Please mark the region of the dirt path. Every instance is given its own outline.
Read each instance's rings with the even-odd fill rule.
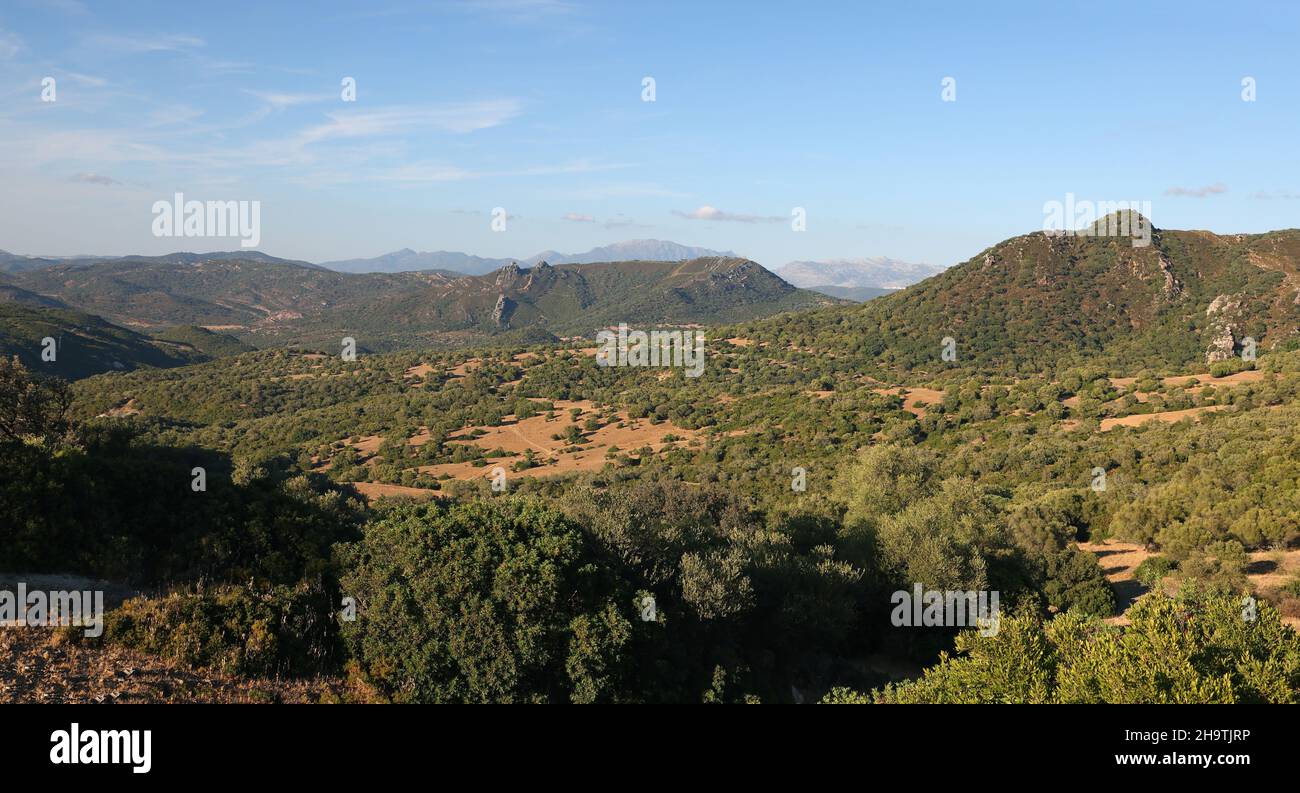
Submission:
[[[1148,590],[1135,577],[1135,570],[1146,559],[1156,555],[1142,545],[1111,540],[1099,543],[1078,543],[1080,549],[1095,554],[1116,595],[1118,616],[1107,618],[1107,623],[1124,625],[1129,624],[1126,612],[1133,602]],[[1255,551],[1248,554],[1247,582],[1258,597],[1264,598],[1275,604],[1284,597],[1279,591],[1281,587],[1300,576],[1300,548],[1284,551]],[[1283,615],[1282,622],[1300,631],[1300,617]]]
[[[534,442],[523,434],[515,424],[503,427],[505,431],[518,438],[522,442],[535,451],[549,456],[553,450]]]
[[[1134,574],[1137,567],[1148,558],[1154,555],[1141,544],[1109,540],[1097,543],[1078,543],[1079,549],[1095,554],[1102,569],[1116,596],[1117,615],[1106,619],[1107,624],[1127,625],[1130,621],[1125,614],[1136,599],[1148,590],[1136,579]]]

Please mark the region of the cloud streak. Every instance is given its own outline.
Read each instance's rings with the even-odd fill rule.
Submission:
[[[108,85],[108,80],[100,77],[65,70],[60,74],[72,82],[88,87],[96,88]]]
[[[108,186],[121,184],[117,180],[105,175],[92,172],[83,172],[74,175],[70,181],[79,183],[94,184]]]
[[[672,214],[685,219],[692,220],[746,223],[774,223],[783,222],[785,218],[778,216],[764,216],[729,212],[707,205],[703,205],[694,210],[688,212],[675,209]]]
[[[1300,199],[1300,193],[1288,191],[1258,191],[1251,196],[1252,199],[1261,200],[1295,200]]]
[[[338,99],[338,94],[330,93],[294,93],[262,91],[247,89],[244,92],[257,98],[275,110],[281,110],[285,108],[299,105],[316,103]]]
[[[22,40],[15,34],[0,29],[0,60],[6,60],[14,58],[24,47]]]
[[[521,111],[521,103],[514,99],[497,99],[423,107],[419,106],[397,106],[361,111],[341,111],[325,114],[329,121],[306,130],[300,135],[300,143],[307,144],[335,139],[380,136],[420,130],[434,130],[462,134],[497,126],[517,116]]]
[[[1194,188],[1172,187],[1165,191],[1165,196],[1204,198],[1211,195],[1225,194],[1228,190],[1227,186],[1221,183],[1216,183],[1208,186]]]
[[[110,51],[131,54],[137,54],[157,52],[177,52],[206,47],[206,42],[200,37],[184,34],[95,34],[87,40],[91,45]]]
[[[563,0],[475,0],[471,2],[461,2],[460,5],[467,10],[482,13],[507,22],[518,23],[531,23],[559,16],[567,16],[578,9],[574,3]]]
[[[412,162],[367,173],[355,179],[341,177],[336,181],[363,181],[419,183],[424,182],[445,182],[492,178],[515,178],[582,173],[626,167],[620,164],[601,165],[584,160],[566,164],[502,170],[474,170],[437,162]]]

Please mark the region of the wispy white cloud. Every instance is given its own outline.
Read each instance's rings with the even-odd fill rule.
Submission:
[[[189,150],[194,161],[222,171],[234,167],[298,169],[288,176],[297,183],[319,185],[365,181],[384,181],[404,183],[459,181],[483,174],[442,162],[412,159],[409,151],[410,143],[435,132],[466,134],[504,123],[518,113],[521,105],[515,100],[488,100],[448,105],[379,107],[362,110],[342,110],[325,114],[325,123],[315,123],[278,137],[255,140],[234,147],[225,143],[223,135],[216,146],[203,150]],[[254,123],[275,111],[269,103],[240,125]],[[397,166],[387,164],[395,160],[401,161]]]
[[[28,0],[28,5],[31,5],[49,9],[65,15],[86,16],[91,15],[89,7],[84,3],[77,0]]]
[[[619,183],[617,184],[594,185],[558,193],[557,197],[566,198],[579,201],[594,201],[618,198],[653,197],[670,198],[685,198],[686,194],[666,188],[659,184],[647,183]]]
[[[628,165],[582,159],[533,165],[513,158],[499,164],[500,151],[475,157],[472,143],[454,145],[473,159],[428,157],[429,146],[441,136],[463,136],[507,124],[523,114],[524,102],[514,98],[378,106],[340,102],[337,92],[287,91],[260,87],[232,88],[248,96],[250,111],[237,118],[211,114],[206,104],[176,103],[170,96],[151,98],[126,82],[115,82],[112,89],[96,92],[100,103],[112,98],[118,108],[134,104],[133,112],[99,115],[86,126],[71,125],[72,117],[51,121],[46,114],[0,112],[0,167],[18,168],[35,176],[43,172],[75,173],[73,183],[133,185],[163,181],[194,183],[220,179],[274,178],[294,184],[322,186],[353,183],[390,183],[400,187],[505,177],[527,177],[607,171]],[[107,30],[82,36],[81,49],[120,55],[171,53],[205,71],[243,68],[243,63],[217,61],[204,38],[182,32],[139,32]],[[96,87],[108,86],[114,72],[83,73],[55,70],[51,72],[73,85]],[[6,53],[24,48],[20,40],[0,30]],[[308,122],[299,115],[280,111],[306,109]]]
[[[206,43],[201,37],[185,34],[111,34],[102,33],[90,35],[87,39],[87,43],[95,47],[115,52],[134,54],[156,52],[175,52],[191,50],[204,47]]]
[[[436,163],[411,163],[398,166],[365,172],[357,175],[339,175],[339,181],[370,181],[418,183],[462,181],[475,178],[477,174],[471,170],[452,165]]]
[[[573,212],[569,212],[561,216],[561,220],[577,223],[599,224],[603,229],[611,229],[653,228],[652,226],[640,223],[620,212],[605,220],[601,221],[593,215]]]
[[[571,14],[577,10],[577,4],[563,0],[464,0],[458,4],[468,10],[483,13],[504,21],[516,23],[531,23]]]
[[[689,212],[674,210],[673,214],[679,217],[692,220],[715,221],[747,223],[770,223],[783,222],[785,218],[778,216],[764,216],[727,212],[711,206],[705,205]]]
[[[195,53],[190,56],[198,67],[209,73],[216,74],[245,74],[254,72],[256,68],[254,64],[246,61],[236,61],[210,57],[202,54]]]
[[[492,21],[519,24],[539,23],[554,19],[571,20],[580,9],[577,3],[566,0],[444,0],[441,6],[448,9],[486,18]],[[407,16],[420,17],[430,13],[432,4],[426,1],[391,4],[382,7],[372,4],[348,10],[337,18],[346,20],[369,19],[384,19]]]
[[[1300,193],[1288,191],[1256,191],[1250,198],[1258,200],[1300,200]]]
[[[1165,191],[1165,196],[1173,196],[1203,198],[1208,196],[1226,193],[1228,190],[1227,186],[1221,183],[1217,183],[1209,186],[1191,188],[1175,187],[1170,188]]]
[[[565,163],[531,167],[519,170],[506,172],[501,175],[537,176],[588,173],[616,170],[634,167],[634,163],[601,163],[587,158],[583,158]]]
[[[53,163],[70,162],[97,166],[133,162],[163,162],[174,161],[177,155],[165,148],[143,142],[132,131],[59,129],[38,128],[28,126],[20,127],[0,124],[0,163],[6,162],[11,166],[39,166]]]
[[[501,99],[431,106],[400,106],[363,110],[326,113],[329,122],[314,126],[302,132],[299,138],[303,145],[335,139],[379,136],[419,130],[436,130],[462,134],[497,126],[518,115],[521,109],[520,101],[512,99]]]
[[[277,101],[281,107],[300,101],[298,96],[278,95],[263,99],[267,106],[242,120],[218,126],[195,124],[204,113],[189,105],[165,105],[120,127],[83,129],[44,125],[22,117],[8,123],[0,115],[0,163],[29,167],[74,164],[87,172],[103,172],[128,163],[144,167],[163,167],[179,177],[185,168],[202,177],[239,170],[278,169],[282,176],[298,183],[323,184],[372,181],[410,184],[458,181],[495,176],[532,176],[605,170],[622,166],[582,160],[567,163],[505,169],[473,169],[459,164],[411,158],[409,146],[432,133],[465,134],[502,124],[520,113],[520,103],[512,98],[429,106],[400,106],[328,112],[323,123],[314,123],[275,137],[231,138],[232,130],[247,129],[271,112]]]
[[[75,83],[89,87],[102,87],[108,85],[108,80],[100,77],[69,71],[62,71],[58,73],[63,77]]]
[[[317,174],[323,181],[338,182],[387,182],[413,184],[463,181],[494,178],[520,178],[550,175],[580,173],[624,167],[618,164],[602,165],[584,160],[566,164],[510,169],[471,169],[445,163],[424,161],[404,163],[387,168],[371,168],[337,169],[327,177],[323,174]]]
[[[653,225],[640,223],[622,213],[616,213],[613,217],[607,220],[602,224],[603,228],[612,230],[617,229],[646,229],[653,228]]]
[[[150,111],[144,119],[145,127],[168,127],[193,122],[202,117],[204,111],[190,105],[168,105]]]
[[[16,34],[0,29],[0,60],[6,60],[11,59],[18,55],[24,48],[22,40]]]
[[[272,92],[246,89],[245,92],[263,101],[273,109],[278,110],[293,106],[316,103],[338,99],[338,93],[298,93]]]
[[[117,180],[105,175],[92,172],[83,172],[74,175],[69,181],[90,184],[95,184],[108,186],[121,184]]]

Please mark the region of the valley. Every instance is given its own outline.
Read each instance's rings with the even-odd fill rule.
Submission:
[[[639,682],[594,684],[599,697],[655,701],[710,696],[784,701],[788,698],[949,701],[928,681],[968,668],[937,654],[967,640],[941,628],[905,640],[885,623],[889,590],[916,581],[956,590],[997,589],[1018,611],[1007,636],[1077,625],[1093,642],[1149,630],[1165,603],[1195,603],[1209,615],[1250,593],[1269,627],[1300,622],[1299,522],[1300,342],[1290,232],[1226,237],[1159,230],[1151,250],[1119,251],[1109,239],[1014,238],[921,283],[857,306],[807,295],[752,262],[730,258],[504,268],[484,276],[382,275],[354,295],[348,277],[294,265],[229,261],[93,265],[78,273],[49,264],[19,289],[109,310],[123,288],[173,295],[150,320],[204,323],[165,329],[139,324],[147,299],[131,308],[136,328],[95,326],[149,349],[187,351],[193,358],[76,377],[67,416],[79,445],[47,457],[43,443],[17,447],[9,469],[39,495],[9,504],[28,531],[82,538],[86,555],[58,565],[148,592],[111,611],[103,651],[139,654],[243,683],[185,697],[244,697],[271,675],[305,682],[265,696],[404,700],[373,621],[356,627],[313,619],[327,598],[355,592],[374,610],[392,564],[466,577],[459,555],[507,554],[537,542],[514,566],[567,546],[573,580],[607,570],[567,596],[578,610],[547,629],[562,637],[600,612],[646,644],[604,647]],[[676,367],[601,367],[591,339],[615,321],[703,330],[706,362],[697,378]],[[647,591],[678,623],[618,623],[618,604]],[[348,310],[384,325],[348,360],[336,346]],[[36,570],[53,563],[33,534],[16,536],[4,567]],[[287,626],[273,644],[250,644],[257,630],[218,631],[206,613]],[[30,344],[40,317],[70,311],[26,301],[9,304],[33,328],[10,344]],[[92,488],[122,502],[60,503],[49,487]],[[158,525],[129,517],[146,482]],[[219,502],[188,490],[193,466],[202,466]],[[661,660],[689,648],[680,675],[665,673]],[[436,686],[414,696],[425,701],[461,698]],[[1244,678],[1234,688],[1247,698],[1268,697]],[[462,617],[468,630],[495,624],[496,617]],[[549,676],[556,697],[584,697]],[[448,534],[435,543],[420,538],[428,525]],[[1273,251],[1266,268],[1249,264],[1262,249]],[[409,620],[399,608],[367,620]],[[1265,646],[1286,653],[1294,632]],[[139,482],[111,472],[150,470]],[[343,676],[343,655],[360,661]],[[1249,336],[1259,357],[1242,356]]]
[[[392,730],[384,705],[1130,705],[1118,711],[1018,710],[854,709],[855,735],[897,768],[930,768],[943,747],[968,758],[977,738],[996,739],[1022,776],[1233,777],[1287,767],[1293,738],[1283,709],[1217,708],[1209,720],[1155,705],[1300,704],[1300,158],[1295,157],[1298,3],[1105,3],[1071,14],[1041,3],[655,3],[573,0],[167,4],[24,0],[0,19],[0,463],[0,704],[61,704],[0,726],[9,766],[43,778],[114,776],[175,786],[277,773],[303,785],[408,768],[427,774],[431,729]],[[83,709],[110,704],[324,704],[343,707],[244,711]],[[554,756],[573,731],[545,730],[510,751]],[[943,769],[968,783],[970,760]]]

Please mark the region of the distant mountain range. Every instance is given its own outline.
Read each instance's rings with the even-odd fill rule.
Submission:
[[[847,287],[831,285],[819,285],[807,288],[813,291],[843,300],[859,303],[892,293],[898,290],[867,286],[855,287]]]
[[[584,253],[568,254],[550,250],[522,258],[486,258],[461,252],[447,251],[418,252],[408,248],[371,258],[353,259],[324,262],[321,266],[341,272],[356,273],[390,273],[420,271],[447,271],[472,275],[485,274],[514,263],[530,267],[544,261],[551,265],[568,264],[582,264],[621,261],[677,261],[714,256],[735,257],[735,253],[682,245],[672,241],[646,240],[631,240],[594,248]]]
[[[820,261],[793,261],[773,271],[793,285],[805,288],[837,287],[841,289],[870,288],[876,290],[894,290],[906,287],[944,271],[943,267],[927,264],[907,262],[883,257],[843,259]]]
[[[733,251],[720,251],[699,247],[682,245],[674,242],[649,239],[640,239],[620,242],[594,248],[584,253],[568,255],[553,251],[547,251],[522,260],[521,264],[530,265],[545,261],[551,264],[584,264],[621,261],[680,261],[710,257],[738,258]]]
[[[421,252],[406,248],[374,257],[323,262],[322,267],[339,272],[364,274],[369,273],[392,273],[426,271],[448,274],[484,274],[519,260],[489,258],[453,251],[437,251]]]
[[[407,248],[374,257],[329,261],[317,264],[275,257],[254,250],[205,253],[178,252],[159,256],[90,256],[54,257],[24,256],[0,250],[0,273],[23,273],[58,265],[80,266],[103,262],[145,262],[183,264],[217,261],[249,261],[290,264],[345,273],[397,273],[418,272],[435,273],[450,277],[487,274],[512,264],[528,267],[544,262],[553,265],[629,261],[680,261],[708,257],[737,257],[735,253],[653,239],[621,241],[571,255],[550,249],[527,257],[492,258],[454,251],[417,251]],[[941,267],[880,257],[870,258],[791,262],[773,271],[795,287],[813,289],[838,298],[860,301],[907,286],[943,271]]]
[[[306,261],[283,259],[256,251],[237,251],[202,253],[178,252],[156,256],[129,255],[125,256],[95,256],[83,255],[67,257],[37,257],[14,254],[0,250],[0,273],[22,273],[59,265],[83,266],[108,262],[130,261],[181,264],[194,264],[206,261],[249,261],[290,264],[317,269],[321,267]]]
[[[34,257],[15,254],[0,249],[0,272],[21,272],[61,263],[62,259],[39,257]]]

